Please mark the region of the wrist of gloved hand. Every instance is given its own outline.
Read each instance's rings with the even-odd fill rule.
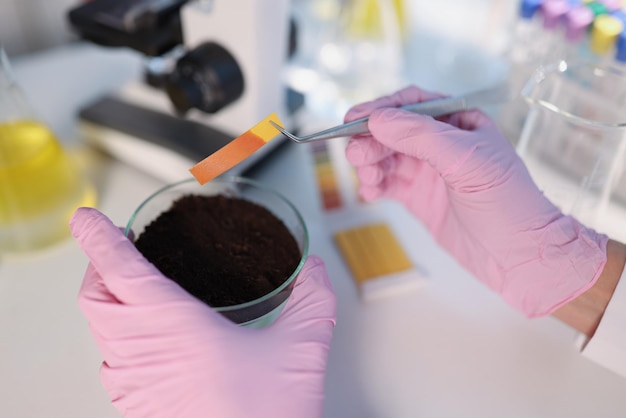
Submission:
[[[523,313],[528,317],[539,317],[551,314],[556,310],[591,288],[599,278],[607,259],[606,252],[608,237],[584,226],[571,216],[561,215],[540,230],[527,231],[525,239],[527,246],[518,256],[515,263],[500,271],[497,282],[501,284],[497,290],[508,304]]]

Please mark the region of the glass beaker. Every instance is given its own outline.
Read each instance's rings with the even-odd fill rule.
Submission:
[[[209,197],[222,196],[244,200],[261,206],[282,222],[294,239],[300,252],[300,258],[298,264],[288,277],[284,277],[283,283],[256,299],[242,303],[211,307],[235,323],[251,328],[260,328],[270,325],[278,316],[286,304],[294,285],[295,279],[300,272],[308,256],[309,236],[305,222],[297,208],[285,197],[271,188],[252,180],[240,177],[230,177],[213,180],[202,186],[193,178],[168,185],[157,191],[142,202],[132,215],[126,227],[125,234],[131,237],[131,231],[135,241],[162,214],[170,210],[174,202],[182,197],[193,195]],[[202,300],[201,293],[212,292],[211,288],[197,282],[200,287],[194,290],[188,283],[182,287]],[[168,262],[187,259],[195,255],[177,247],[172,249],[177,254],[170,256]],[[251,276],[232,275],[228,277],[243,287],[250,282]],[[219,235],[213,230],[205,230],[206,236],[212,236],[212,240],[219,241]],[[189,240],[189,232],[182,228],[177,235]],[[242,250],[239,256],[239,260],[246,260],[240,256],[252,253],[248,250]],[[203,278],[199,282],[205,281],[209,287],[210,280]],[[194,227],[202,229],[202,224]],[[208,253],[204,253],[205,258],[209,258]],[[182,277],[183,271],[176,275]],[[188,274],[190,270],[186,270],[183,274]],[[241,219],[242,225],[247,221]],[[159,268],[159,263],[155,263]]]
[[[95,202],[95,192],[80,171],[74,161],[47,126],[35,114],[19,85],[14,80],[8,59],[4,51],[0,46],[0,253],[17,252],[42,248],[69,236],[68,222],[75,209],[80,206],[93,206]]]
[[[622,175],[626,144],[626,72],[618,67],[588,62],[560,62],[539,67],[521,91],[530,108],[517,148],[519,155],[525,162],[533,178],[549,199],[565,213],[570,214],[586,225],[608,233],[612,226],[602,224],[604,214],[610,206],[623,205],[626,197],[624,186],[618,181]]]

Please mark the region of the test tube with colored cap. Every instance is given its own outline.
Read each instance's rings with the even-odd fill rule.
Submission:
[[[594,17],[596,17],[601,15],[608,14],[609,12],[606,6],[603,4],[599,2],[596,1],[586,2],[586,6],[594,13]]]
[[[614,17],[618,19],[625,25],[625,30],[626,28],[626,10],[620,9],[610,14]]]
[[[534,45],[540,37],[541,30],[540,23],[540,8],[543,0],[523,0],[520,4],[519,15],[512,36],[512,41],[509,50],[509,59],[513,65],[529,61],[534,59],[538,54]]]
[[[593,22],[594,18],[593,12],[587,7],[581,5],[571,9],[565,16],[566,34],[566,38],[572,43],[579,43],[584,41],[588,29]]]
[[[508,74],[508,80],[512,91],[520,91],[542,59],[541,39],[543,33],[541,19],[541,8],[542,0],[522,0],[519,4],[518,15],[513,30],[510,44],[506,52],[506,57],[509,69]],[[514,144],[518,139],[528,110],[528,106],[521,95],[500,107],[498,121],[500,128],[508,139]]]
[[[568,49],[566,37],[566,16],[572,7],[567,0],[549,0],[542,3],[541,9],[543,21],[543,27],[546,32],[543,45],[545,49],[544,60],[551,61],[564,58]]]
[[[563,20],[565,15],[572,7],[567,0],[550,0],[542,3],[541,8],[543,19],[543,27],[548,30],[557,30],[562,27]]]
[[[599,0],[599,4],[600,3],[605,6],[608,12],[612,13],[621,9],[623,5],[622,4],[622,0]]]
[[[608,14],[604,14],[596,17],[593,23],[590,36],[590,47],[593,53],[603,57],[608,57],[612,60],[612,53],[615,49],[615,45],[618,37],[624,30],[624,23],[616,17]]]
[[[565,59],[577,59],[590,54],[589,49],[587,32],[594,20],[594,15],[590,8],[580,5],[571,9],[565,16],[565,30],[566,48]]]
[[[519,12],[521,19],[529,20],[533,18],[543,2],[542,0],[523,0],[520,4],[520,8]]]
[[[620,34],[616,43],[616,59],[619,63],[624,64],[626,64],[626,31],[625,31]]]
[[[618,64],[626,65],[626,31],[622,31],[619,35],[616,42],[616,51],[615,58]]]

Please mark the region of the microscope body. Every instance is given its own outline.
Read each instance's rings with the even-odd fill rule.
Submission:
[[[286,116],[286,90],[282,76],[288,53],[289,21],[289,0],[218,0],[213,2],[208,12],[202,2],[192,2],[182,7],[181,14],[183,36],[186,49],[191,50],[207,41],[217,43],[230,52],[241,69],[244,86],[242,96],[213,115],[207,114],[202,115],[206,122],[224,131],[240,134],[266,117],[269,113],[276,111],[279,115]]]
[[[172,95],[166,95],[141,80],[134,81],[120,92],[124,98],[161,111],[178,113],[188,119],[207,124],[214,128],[236,136],[243,132],[274,111],[288,121],[286,106],[286,88],[282,76],[288,53],[289,25],[289,0],[214,0],[187,2],[180,10],[184,52],[190,53],[208,43],[221,47],[230,54],[242,76],[243,88],[240,96],[235,98],[223,107],[208,112],[200,107],[187,104],[188,109],[177,112]],[[203,69],[196,65],[187,76],[192,80],[197,80],[197,86],[188,88],[201,90],[198,94],[211,95],[213,90],[230,87],[216,85],[204,88],[200,74]],[[170,76],[168,91],[175,88]],[[189,102],[195,100],[188,98],[182,100]],[[217,78],[210,73],[207,78]],[[206,67],[212,66],[212,62],[207,62]],[[187,96],[193,96],[193,92],[188,92]],[[181,62],[185,57],[177,57]]]
[[[89,141],[115,156],[168,181],[178,180],[194,164],[230,141],[273,112],[277,113],[288,129],[294,129],[291,107],[288,103],[288,89],[282,76],[289,55],[290,43],[290,0],[169,0],[170,4],[177,3],[176,11],[154,17],[153,9],[169,2],[160,0],[134,0],[130,6],[122,0],[101,0],[102,7],[111,8],[114,2],[128,9],[115,26],[109,24],[111,18],[105,22],[106,28],[98,32],[100,10],[95,10],[95,0],[70,13],[70,19],[85,38],[101,45],[116,46],[130,46],[148,56],[147,62],[158,59],[166,64],[158,84],[146,82],[146,78],[133,80],[117,92],[81,112],[82,130]],[[280,135],[227,174],[240,174],[268,154],[282,142]],[[141,19],[136,19],[132,25],[128,24],[129,16],[136,16],[138,6],[143,6]],[[141,33],[147,26],[150,31],[158,31],[157,35]],[[137,155],[148,156],[139,161]],[[167,36],[162,36],[165,27]]]

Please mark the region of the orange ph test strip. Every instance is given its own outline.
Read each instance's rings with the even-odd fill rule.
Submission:
[[[269,123],[272,121],[281,126],[283,125],[276,113],[272,113],[267,117],[250,129],[224,146],[195,165],[189,170],[200,184],[204,184],[232,168],[247,158],[272,139],[280,132],[273,126]]]

